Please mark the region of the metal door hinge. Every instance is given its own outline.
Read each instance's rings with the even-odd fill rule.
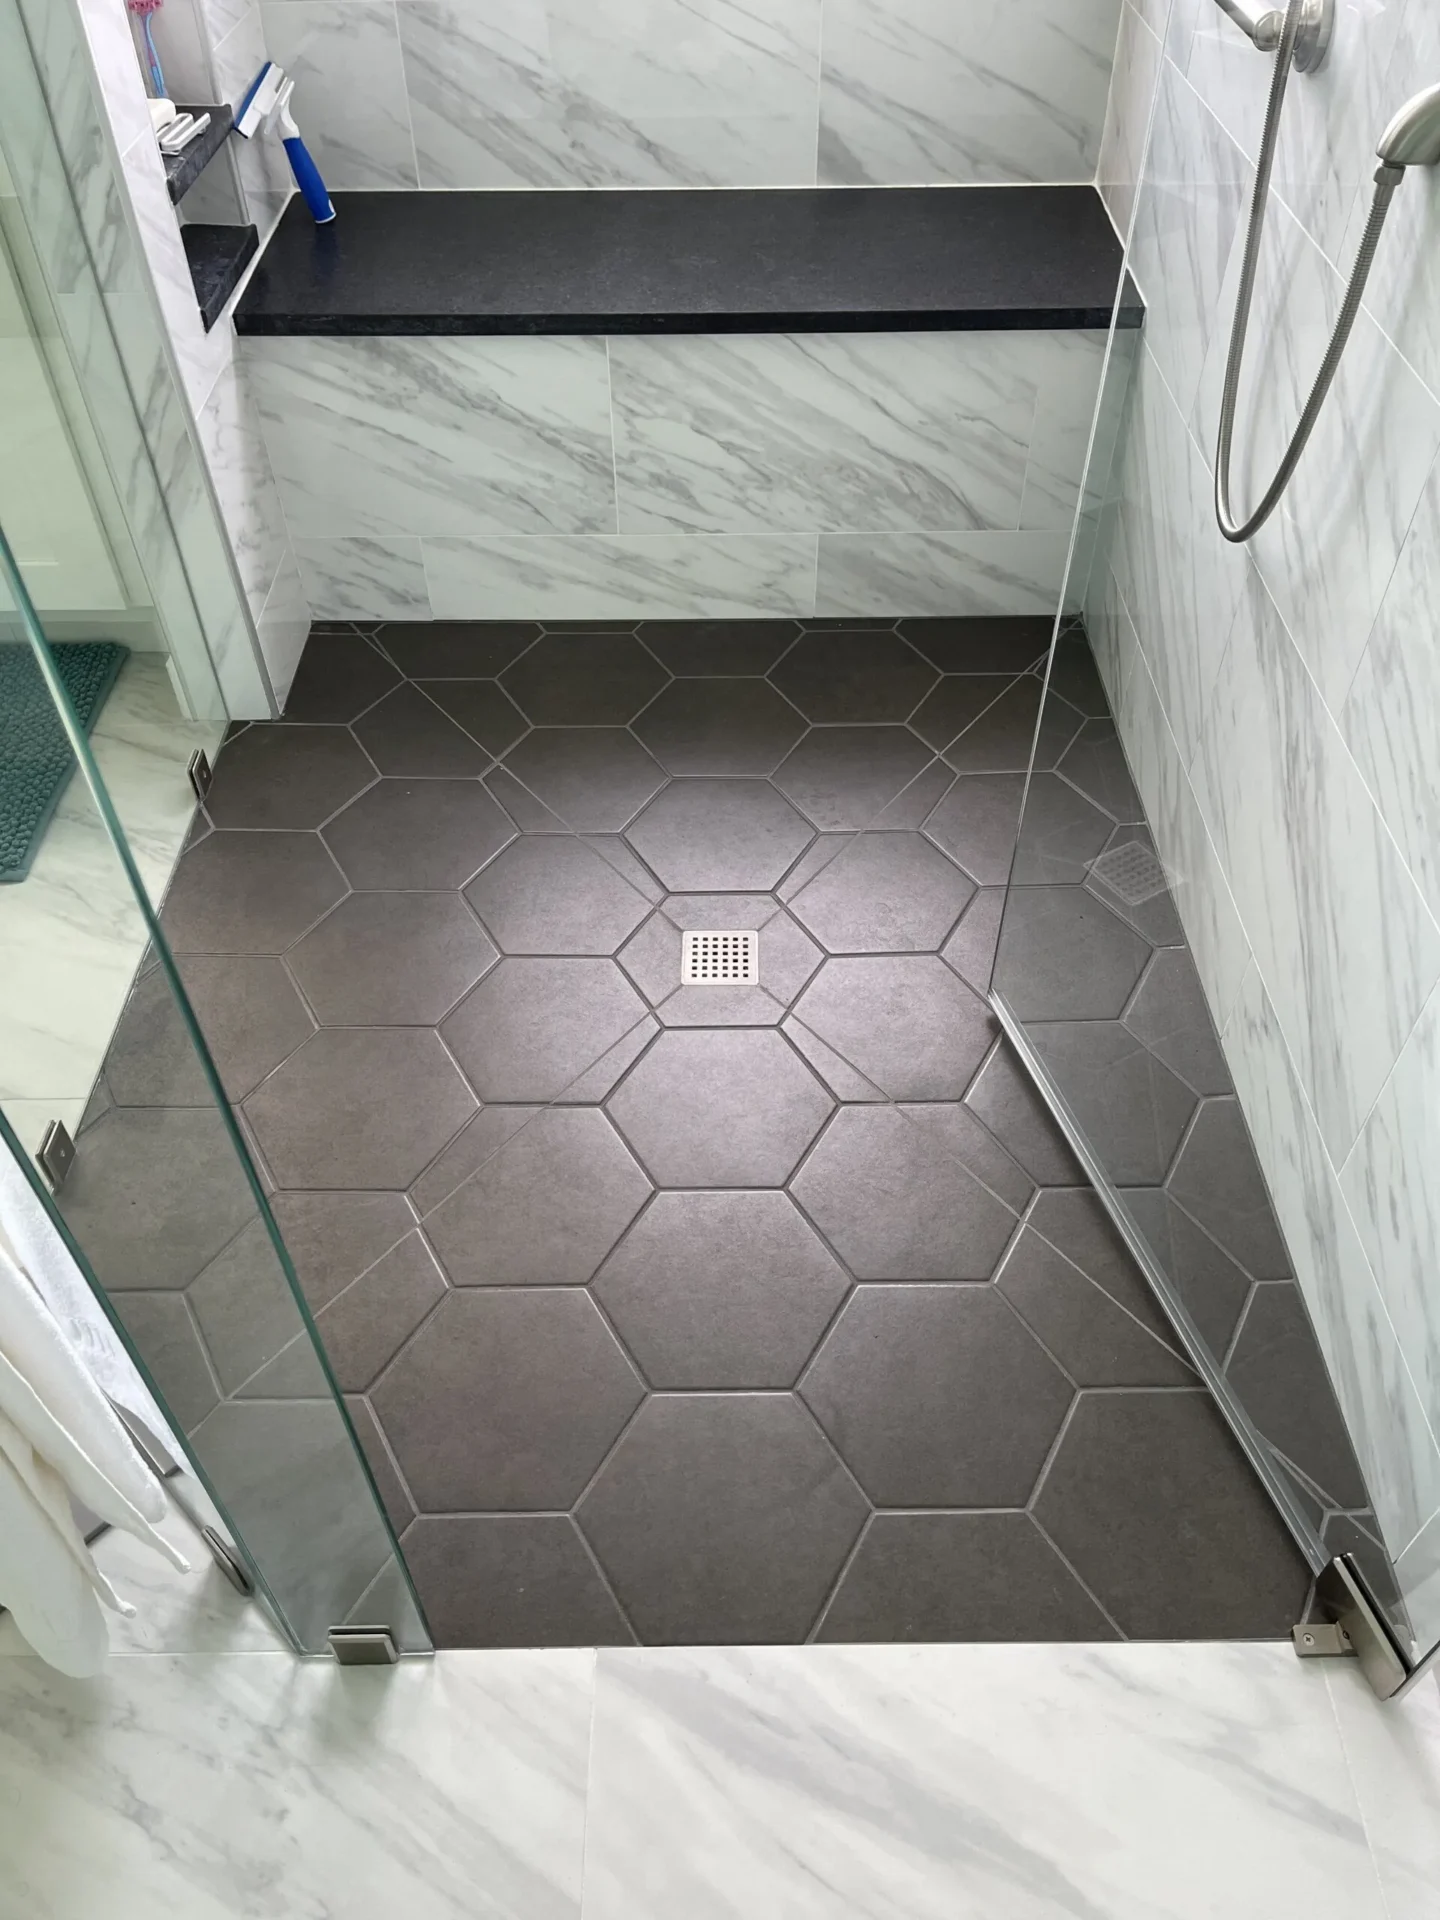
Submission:
[[[1375,1695],[1387,1700],[1400,1691],[1410,1676],[1410,1667],[1366,1589],[1353,1555],[1337,1556],[1316,1578],[1315,1602],[1321,1618],[1295,1626],[1291,1631],[1296,1653],[1300,1658],[1355,1657]]]
[[[399,1663],[400,1653],[392,1631],[388,1626],[356,1626],[333,1626],[327,1634],[331,1649],[338,1663],[358,1665],[390,1665]]]
[[[213,783],[213,770],[208,757],[203,750],[197,749],[191,757],[187,767],[187,775],[198,802],[203,804]]]
[[[59,1192],[73,1165],[76,1155],[75,1144],[68,1130],[62,1122],[55,1120],[47,1127],[36,1155],[36,1160],[53,1194]]]

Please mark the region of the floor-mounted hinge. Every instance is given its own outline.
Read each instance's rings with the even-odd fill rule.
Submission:
[[[76,1155],[75,1142],[62,1121],[56,1120],[48,1124],[36,1155],[36,1160],[52,1193],[58,1193],[73,1165]]]
[[[328,1633],[330,1647],[338,1663],[358,1665],[390,1665],[399,1663],[400,1652],[392,1631],[388,1626],[333,1626]]]
[[[1316,1578],[1315,1605],[1320,1618],[1296,1625],[1291,1631],[1296,1653],[1301,1658],[1356,1657],[1372,1690],[1381,1699],[1389,1699],[1403,1688],[1411,1670],[1379,1611],[1370,1598],[1352,1555],[1337,1556]]]
[[[192,755],[187,767],[187,775],[198,802],[203,805],[213,782],[213,770],[208,757],[202,749],[197,749]]]

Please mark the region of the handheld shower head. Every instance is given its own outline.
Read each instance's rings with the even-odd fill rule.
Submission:
[[[1396,114],[1384,131],[1377,147],[1378,158],[1386,165],[1402,167],[1414,165],[1433,166],[1440,163],[1440,84],[1416,93]]]

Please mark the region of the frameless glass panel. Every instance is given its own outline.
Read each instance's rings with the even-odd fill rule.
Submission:
[[[1198,1374],[1209,1384],[1302,1553],[1317,1571],[1339,1553],[1352,1553],[1407,1654],[1421,1659],[1428,1650],[1411,1617],[1388,1549],[1276,1216],[1210,1009],[1217,962],[1213,856],[1141,644],[1117,582],[1116,520],[1122,498],[1131,508],[1122,537],[1152,544],[1127,558],[1132,570],[1163,567],[1166,505],[1148,461],[1147,424],[1134,396],[1141,337],[1116,331],[1109,357],[993,964],[991,1000],[1077,1149],[1117,1228],[1113,1246],[1139,1263]],[[1147,1443],[1154,1461],[1176,1464],[1158,1427]],[[1232,1058],[1246,1036],[1229,1035]]]
[[[100,641],[47,642],[2,532],[0,570],[14,612],[4,617],[0,661],[7,691],[0,810],[14,849],[8,885],[0,889],[0,962],[7,1076],[25,1074],[23,1094],[0,1089],[11,1123],[31,1147],[45,1117],[70,1121],[77,1152],[54,1203],[82,1263],[154,1384],[170,1419],[301,1649],[323,1651],[330,1626],[378,1615],[408,1651],[430,1644],[389,1527],[253,1165],[146,890],[162,885],[161,861],[177,857],[190,811],[182,766],[146,769],[148,807],[172,829],[146,846],[153,869],[143,878],[85,734],[90,723],[99,735],[131,661],[95,654]],[[273,1048],[295,1044],[312,1025],[297,997],[266,977],[248,982],[247,1017],[218,1036],[230,1093],[240,1095],[267,1071]],[[199,993],[237,963],[218,956],[193,970]],[[363,1303],[353,1330],[364,1340]]]

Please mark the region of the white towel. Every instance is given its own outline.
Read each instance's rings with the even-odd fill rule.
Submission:
[[[108,1320],[16,1157],[0,1141],[0,1249],[6,1243],[43,1298],[70,1343],[106,1396],[136,1416],[177,1459],[181,1451],[123,1344]]]
[[[70,1514],[69,1494],[75,1495],[100,1518],[147,1541],[183,1572],[189,1562],[155,1530],[168,1509],[163,1491],[139,1455],[120,1420],[37,1291],[7,1253],[0,1251],[0,1604],[8,1608],[22,1636],[50,1665],[80,1678],[98,1671],[108,1642],[97,1600],[126,1613],[134,1611],[119,1600],[96,1566]]]

